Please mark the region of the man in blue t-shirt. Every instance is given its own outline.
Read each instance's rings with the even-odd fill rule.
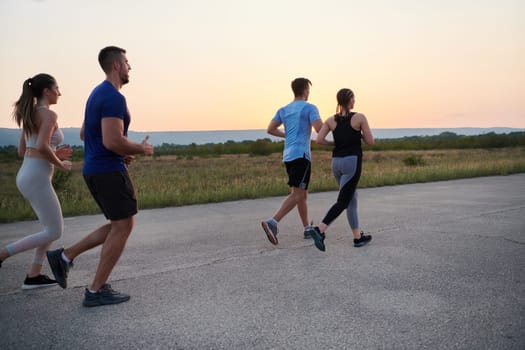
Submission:
[[[63,288],[67,288],[67,276],[73,260],[80,254],[102,244],[100,260],[93,282],[85,291],[84,306],[88,307],[121,303],[130,299],[129,295],[115,291],[106,283],[112,270],[121,256],[134,224],[134,216],[138,211],[135,191],[126,167],[136,154],[153,155],[153,146],[147,142],[148,137],[141,143],[132,142],[127,138],[130,116],[125,98],[119,91],[121,87],[129,82],[129,72],[131,68],[126,57],[126,51],[120,47],[110,46],[100,50],[98,60],[107,78],[93,90],[86,103],[85,117],[81,132],[81,138],[85,143],[85,156],[83,170],[84,179],[93,197],[105,216],[109,221],[72,246],[47,252],[48,261],[58,284]]]
[[[311,82],[305,78],[298,78],[292,81],[291,85],[295,98],[291,103],[279,109],[274,117],[270,122],[267,131],[271,135],[284,138],[285,142],[283,157],[289,179],[288,183],[292,192],[285,198],[277,212],[271,218],[260,222],[271,244],[278,244],[277,236],[278,232],[277,224],[281,219],[297,206],[300,218],[304,227],[304,238],[310,238],[309,232],[310,226],[308,218],[307,199],[308,188],[311,172],[311,155],[310,146],[312,125],[318,133],[323,124],[316,106],[307,102],[310,90]],[[284,132],[278,128],[284,124]]]

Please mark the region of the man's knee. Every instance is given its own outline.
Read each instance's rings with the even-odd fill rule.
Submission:
[[[132,217],[124,219],[111,221],[111,232],[114,232],[122,235],[129,236],[133,228],[134,224],[134,218],[132,215]]]
[[[292,189],[292,194],[296,201],[297,202],[306,201],[307,197],[307,190],[302,189],[294,187]]]

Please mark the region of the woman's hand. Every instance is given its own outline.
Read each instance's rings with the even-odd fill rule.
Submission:
[[[66,171],[70,171],[72,168],[72,162],[68,160],[63,160],[62,163],[61,169]]]
[[[56,156],[61,160],[70,160],[72,156],[73,149],[67,144],[57,147],[55,152]]]

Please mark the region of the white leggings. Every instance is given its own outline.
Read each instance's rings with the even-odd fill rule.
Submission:
[[[6,246],[7,251],[12,255],[35,248],[35,253],[33,261],[34,264],[42,264],[44,260],[45,254],[51,245],[52,241],[57,240],[62,235],[63,229],[63,218],[60,204],[51,182],[54,170],[54,166],[45,159],[25,157],[16,179],[16,183],[19,190],[22,194],[30,203],[41,224],[45,227],[42,231],[32,234],[21,239]]]

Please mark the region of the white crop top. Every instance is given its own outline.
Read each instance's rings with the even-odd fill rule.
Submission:
[[[53,132],[52,137],[51,135],[50,145],[53,150],[56,150],[57,146],[61,144],[63,142],[64,138],[63,132],[57,126]],[[36,148],[38,134],[33,134],[29,137],[25,136],[26,147],[29,148]],[[37,106],[36,109],[44,108],[48,108],[44,106]]]
[[[62,131],[57,127],[54,131],[51,137],[50,144],[51,148],[56,151],[56,147],[62,143],[64,139],[64,136]],[[29,137],[25,136],[26,146],[28,148],[36,148],[38,134],[33,134]]]

